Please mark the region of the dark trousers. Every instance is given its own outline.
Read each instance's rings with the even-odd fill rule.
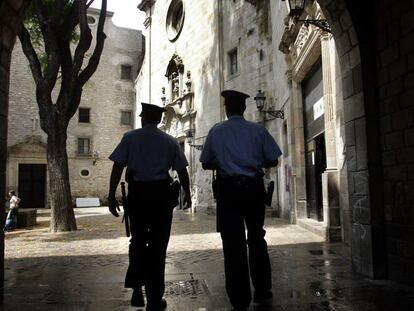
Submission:
[[[217,226],[222,238],[225,266],[225,270],[226,290],[232,305],[236,307],[247,307],[251,302],[250,275],[255,290],[260,291],[271,290],[271,268],[267,248],[267,244],[264,238],[266,232],[263,228],[265,207],[264,202],[264,186],[262,178],[219,178],[217,186],[218,187],[217,208]],[[245,228],[247,228],[247,242],[246,239]]]
[[[169,206],[167,198],[169,184],[167,180],[159,182],[129,183],[128,201],[130,209],[130,216],[131,236],[129,250],[129,265],[125,281],[125,287],[132,288],[137,288],[144,285],[146,291],[147,301],[151,303],[156,303],[160,301],[164,293],[165,287],[165,268],[166,252],[169,241],[173,209]]]

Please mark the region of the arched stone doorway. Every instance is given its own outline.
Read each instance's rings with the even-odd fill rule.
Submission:
[[[369,22],[372,11],[368,3],[357,3],[343,0],[335,1],[320,0],[318,2],[332,28],[332,33],[336,43],[337,52],[339,56],[343,90],[345,136],[345,149],[347,160],[349,203],[351,211],[352,226],[351,249],[353,267],[355,271],[374,278],[380,278],[386,276],[387,270],[385,243],[384,211],[381,185],[378,181],[381,177],[380,147],[378,123],[378,109],[374,81],[375,73],[374,33]]]
[[[412,248],[413,217],[412,212],[414,186],[412,180],[414,158],[412,148],[414,143],[413,118],[413,54],[414,46],[413,3],[409,1],[394,3],[390,1],[369,1],[359,2],[343,0],[319,0],[318,3],[331,27],[340,64],[340,74],[344,111],[345,149],[348,179],[349,206],[351,215],[351,238],[352,262],[355,271],[374,278],[388,277],[412,283],[414,274]],[[307,0],[308,5],[316,2]],[[305,13],[301,18],[307,18]]]

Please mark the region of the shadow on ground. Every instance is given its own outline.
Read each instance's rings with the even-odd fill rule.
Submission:
[[[388,310],[410,310],[414,304],[414,289],[386,281],[377,281],[367,280],[353,273],[349,261],[349,249],[342,244],[307,243],[276,246],[270,246],[269,251],[273,269],[273,300],[266,305],[252,305],[250,310]],[[134,310],[129,307],[130,291],[123,288],[123,280],[127,265],[127,254],[99,256],[53,256],[33,258],[5,259],[5,289],[4,310]],[[222,250],[190,251],[168,252],[166,271],[168,310],[186,311],[193,310],[231,310],[225,293]]]

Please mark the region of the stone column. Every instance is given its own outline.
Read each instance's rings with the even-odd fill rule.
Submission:
[[[323,35],[321,38],[321,45],[322,61],[323,95],[325,114],[325,136],[326,148],[327,170],[337,170],[336,148],[335,129],[333,83],[332,70],[334,67],[334,57],[332,42],[332,35]]]
[[[336,138],[335,129],[336,129],[333,87],[334,79],[332,71],[335,67],[335,53],[331,34],[322,34],[321,39],[322,69],[323,87],[323,95],[325,115],[325,142],[327,166],[326,170],[323,174],[322,178],[324,222],[326,225],[326,235],[327,241],[341,241],[340,213],[339,200],[339,175],[337,167],[336,144]]]
[[[290,98],[291,96],[291,113],[292,119],[291,123],[292,151],[293,149],[292,160],[292,186],[291,193],[293,198],[292,200],[293,204],[292,208],[295,213],[295,219],[307,218],[306,195],[305,159],[305,152],[303,112],[302,95],[302,89],[301,84],[293,80],[292,81]],[[295,222],[291,218],[291,222]]]

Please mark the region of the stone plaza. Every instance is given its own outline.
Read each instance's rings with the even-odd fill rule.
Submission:
[[[128,243],[121,220],[110,215],[106,207],[76,209],[79,231],[55,234],[48,232],[49,211],[39,212],[37,226],[28,230],[18,230],[6,233],[4,311],[34,310],[95,310],[99,311],[136,310],[130,306],[131,291],[124,288],[123,283],[128,262]],[[414,289],[388,281],[372,281],[353,273],[350,264],[350,248],[341,243],[326,243],[318,236],[296,225],[290,225],[278,219],[266,217],[267,240],[273,273],[273,299],[262,305],[252,304],[249,310],[265,311],[322,310],[358,310],[369,311],[380,310],[395,311],[410,310],[414,303]],[[231,307],[225,292],[223,259],[220,236],[215,229],[215,216],[199,213],[195,215],[178,209],[175,213],[167,257],[165,298],[168,304],[167,311],[230,311]]]
[[[263,125],[280,145],[283,152],[278,167],[264,170],[266,184],[274,183],[273,199],[267,220],[267,236],[273,269],[274,299],[267,305],[251,305],[252,310],[411,310],[413,305],[414,257],[414,0],[197,0],[140,0],[135,9],[146,16],[140,31],[121,29],[111,22],[112,12],[107,14],[107,46],[99,69],[84,92],[84,100],[76,111],[69,127],[67,145],[73,199],[92,197],[106,203],[111,163],[107,158],[124,132],[139,127],[140,102],[155,104],[166,109],[160,128],[175,137],[188,159],[194,213],[176,212],[168,256],[166,297],[170,310],[230,310],[224,286],[223,262],[220,238],[215,231],[215,204],[211,189],[212,174],[202,169],[199,158],[206,136],[213,125],[226,119],[221,92],[227,89],[237,89],[250,94],[245,115],[246,119]],[[21,54],[18,33],[31,0],[0,0],[0,199],[11,189],[23,195],[25,187],[32,190],[22,200],[38,210],[38,225],[30,229],[0,232],[0,289],[5,310],[128,310],[131,293],[122,287],[127,263],[127,242],[120,221],[112,219],[105,208],[76,209],[79,231],[53,234],[48,231],[50,196],[57,193],[47,189],[49,176],[45,134],[40,127],[31,72],[18,58]],[[90,10],[87,23],[95,28],[98,10]]]

